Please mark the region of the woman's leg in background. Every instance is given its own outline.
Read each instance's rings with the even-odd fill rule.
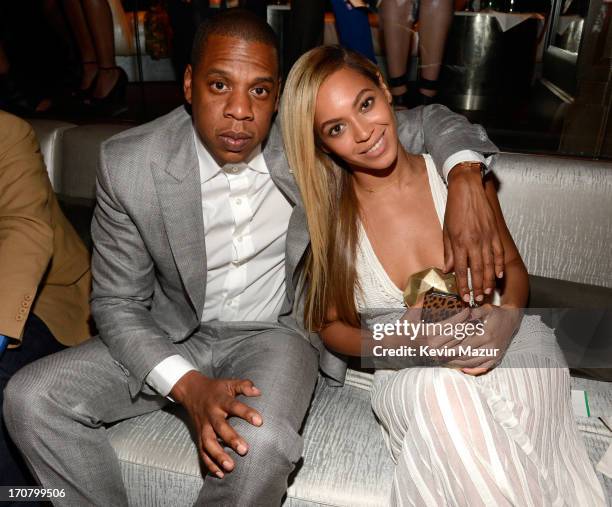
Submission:
[[[420,78],[427,84],[431,80],[430,86],[436,87],[442,64],[446,42],[454,12],[454,5],[453,0],[421,0],[419,19]],[[421,87],[418,91],[425,96],[432,97],[436,95],[437,89]]]
[[[413,4],[412,0],[383,0],[380,7],[379,14],[383,29],[386,50],[387,68],[391,93],[395,96],[401,96],[407,92],[406,75],[411,47],[413,19],[412,18]]]
[[[114,42],[113,21],[111,10],[107,0],[82,0],[82,4],[91,34],[96,53],[99,70],[99,74],[92,92],[93,98],[103,98],[107,96],[118,81],[121,75],[121,71],[116,67]]]
[[[368,11],[364,9],[349,8],[344,0],[330,0],[334,11],[340,44],[350,49],[357,51],[375,63],[376,61],[372,39],[372,35],[368,17]]]
[[[89,30],[84,11],[81,4],[81,0],[63,0],[64,10],[72,31],[77,43],[80,54],[82,70],[82,75],[80,87],[81,90],[88,90],[92,85],[98,72],[98,65],[96,52],[93,40]]]

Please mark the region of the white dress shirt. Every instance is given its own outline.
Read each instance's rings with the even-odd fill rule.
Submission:
[[[200,176],[207,265],[206,282],[206,296],[203,313],[201,317],[202,322],[213,321],[276,321],[285,296],[285,251],[286,235],[292,207],[271,179],[267,165],[259,146],[246,163],[220,167],[194,133]],[[167,396],[176,382],[187,372],[196,368],[179,354],[165,359],[150,372],[146,379],[147,383],[163,396]]]
[[[286,234],[292,208],[271,179],[264,157],[259,147],[247,163],[219,167],[193,131],[199,165],[207,261],[206,296],[202,321],[275,321],[285,296],[285,270],[284,266]],[[162,396],[168,396],[175,384],[186,372],[198,369],[180,355],[173,355],[160,362],[146,377],[146,383]],[[466,161],[486,162],[480,153],[464,150],[450,156],[442,166],[445,179],[456,164]]]

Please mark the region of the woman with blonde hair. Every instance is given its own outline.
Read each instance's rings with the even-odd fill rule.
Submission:
[[[493,274],[491,266],[485,266],[488,276],[497,276],[499,289],[473,309],[466,309],[446,322],[477,322],[484,334],[464,339],[475,349],[498,349],[494,358],[454,356],[443,366],[377,370],[373,380],[372,403],[395,466],[390,502],[395,505],[604,505],[603,493],[578,432],[570,404],[569,373],[552,332],[535,316],[520,318],[520,309],[526,305],[528,286],[526,270],[504,221],[492,180],[485,179],[485,192],[496,216],[505,252],[505,272]],[[375,65],[356,53],[333,45],[313,49],[299,59],[288,76],[281,107],[281,119],[287,156],[299,185],[311,239],[303,273],[305,281],[305,325],[319,334],[327,347],[337,353],[354,356],[362,355],[362,325],[371,323],[366,316],[375,315],[379,322],[405,311],[412,321],[419,308],[403,308],[403,292],[412,273],[444,265],[442,229],[447,190],[430,156],[409,154],[400,143],[389,91]],[[435,348],[457,348],[455,337],[419,336],[417,342]]]

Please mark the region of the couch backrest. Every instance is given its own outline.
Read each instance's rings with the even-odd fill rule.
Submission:
[[[76,127],[75,124],[54,120],[37,119],[30,121],[33,127],[38,140],[52,186],[56,193],[62,193],[61,182],[62,152],[63,143],[62,138],[66,130]]]
[[[498,158],[493,169],[500,183],[499,196],[506,221],[530,273],[535,275],[612,288],[612,163],[573,158],[503,153]]]
[[[497,159],[493,169],[500,183],[499,190],[500,201],[510,230],[531,274],[581,283],[612,287],[612,163],[562,157],[502,153]],[[131,126],[123,124],[100,124],[75,127],[58,121],[55,134],[51,124],[45,124],[41,119],[32,121],[37,134],[45,136],[41,141],[49,172],[57,183],[56,192],[74,198],[95,200],[95,178],[100,144],[113,135]]]
[[[65,196],[90,199],[95,199],[95,190],[96,174],[99,161],[99,155],[100,145],[106,140],[116,134],[134,126],[127,124],[93,124],[80,126],[76,128],[65,131],[62,144],[61,193]]]

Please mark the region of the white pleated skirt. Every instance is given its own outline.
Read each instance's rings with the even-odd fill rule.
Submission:
[[[537,316],[524,317],[520,329],[499,366],[486,374],[476,377],[467,375],[458,370],[441,367],[378,371],[375,375],[372,391],[372,405],[381,425],[387,446],[396,465],[393,478],[390,505],[405,506],[588,506],[605,506],[604,496],[574,419],[570,398],[570,379],[568,370],[553,333]]]

